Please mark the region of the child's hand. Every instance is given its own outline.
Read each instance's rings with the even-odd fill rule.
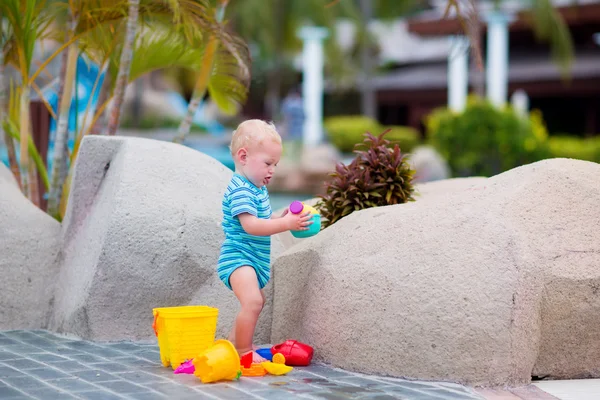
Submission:
[[[295,230],[300,231],[307,230],[309,225],[310,225],[314,222],[311,220],[312,216],[310,212],[300,214],[296,214],[284,212],[282,216],[286,222],[286,226],[288,227],[288,230]]]

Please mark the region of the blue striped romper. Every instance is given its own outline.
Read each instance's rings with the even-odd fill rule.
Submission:
[[[229,280],[230,275],[238,268],[244,266],[252,266],[256,272],[260,289],[264,288],[270,279],[270,248],[271,240],[270,236],[254,236],[245,232],[237,216],[242,213],[248,213],[258,218],[269,219],[272,214],[268,192],[265,186],[258,188],[246,178],[235,172],[227,188],[222,201],[223,215],[222,227],[225,235],[225,239],[222,245],[217,269],[219,277],[229,289],[232,289]]]

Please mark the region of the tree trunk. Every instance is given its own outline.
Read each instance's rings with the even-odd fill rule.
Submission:
[[[64,64],[61,68],[61,81],[59,85],[63,90],[60,98],[57,126],[54,144],[54,150],[48,204],[48,214],[54,217],[58,216],[61,195],[66,173],[68,148],[67,147],[69,117],[78,56],[77,45],[74,43],[68,46],[66,53],[66,57],[62,56]],[[75,17],[73,23],[75,23]]]
[[[98,96],[97,109],[98,109],[108,100],[111,83],[111,78],[108,67],[105,72],[103,83],[100,89],[100,92]],[[105,107],[97,117],[91,130],[92,135],[106,134],[106,109]]]
[[[38,200],[34,196],[38,190],[33,183],[35,180],[30,174],[31,169],[28,151],[28,145],[30,133],[30,113],[29,109],[30,95],[30,88],[25,81],[22,88],[20,103],[20,164],[21,170],[22,188],[25,196],[28,198],[37,206]],[[26,76],[22,78],[25,80]]]
[[[141,77],[133,82],[134,88],[134,93],[131,105],[131,111],[133,125],[135,128],[139,128],[141,122],[142,112],[143,112],[142,107],[142,98],[146,81],[145,77]]]
[[[10,168],[20,188],[21,186],[21,179],[18,162],[17,160],[15,147],[13,139],[7,130],[4,130],[4,123],[7,117],[7,89],[5,83],[6,82],[5,77],[4,52],[0,50],[0,129],[3,133],[4,140],[7,148]],[[1,32],[1,25],[0,30]]]
[[[479,18],[479,13],[477,3],[475,0],[470,0],[470,9],[467,18],[467,33],[469,37],[471,51],[470,54],[471,68],[474,73],[473,78],[473,92],[478,96],[483,98],[485,95],[485,69],[484,69],[481,45],[482,37],[482,25]]]
[[[112,106],[109,114],[108,131],[108,135],[115,135],[119,126],[120,114],[126,88],[128,83],[131,64],[134,49],[134,45],[138,23],[139,5],[140,0],[129,0],[129,9],[125,40],[121,55],[119,69],[116,82],[114,96]]]
[[[197,79],[192,97],[188,106],[187,112],[178,129],[177,135],[173,141],[180,144],[184,142],[185,138],[189,133],[195,115],[202,99],[206,93],[212,72],[215,56],[218,46],[218,39],[213,35],[208,40],[204,54],[203,62]],[[229,0],[221,0],[217,10],[217,19],[220,23],[224,16],[225,9]]]
[[[363,25],[367,32],[367,37],[363,42],[360,49],[361,70],[362,74],[361,91],[361,111],[363,115],[376,119],[377,117],[377,107],[375,93],[370,82],[373,72],[373,61],[372,46],[370,42],[368,27],[370,20],[371,22],[373,12],[371,0],[360,0],[360,4],[361,14],[363,18]]]
[[[218,41],[214,36],[209,39],[209,43],[207,44],[202,66],[185,116],[179,127],[177,136],[173,141],[177,143],[183,143],[187,135],[189,134],[193,119],[202,100],[206,92],[212,71],[216,50],[218,46]]]

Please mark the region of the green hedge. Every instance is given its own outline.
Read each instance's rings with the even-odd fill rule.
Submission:
[[[600,163],[600,136],[589,138],[584,138],[562,135],[558,135],[556,136],[551,136],[548,141],[548,145],[552,156],[555,157],[579,159],[589,161]]]
[[[426,119],[426,123],[428,140],[448,162],[455,176],[491,176],[521,165],[540,160],[550,156],[547,145],[547,132],[540,114],[535,111],[525,118],[521,117],[510,106],[500,109],[495,107],[486,100],[470,97],[465,110],[458,114],[446,108],[435,110]]]
[[[356,144],[363,142],[364,138],[363,133],[368,132],[378,135],[387,129],[392,129],[385,137],[393,144],[398,143],[403,152],[409,152],[419,144],[419,133],[413,128],[401,126],[385,126],[381,125],[376,121],[368,117],[360,116],[337,116],[325,119],[324,124],[325,130],[328,137],[332,144],[342,152],[352,152]]]

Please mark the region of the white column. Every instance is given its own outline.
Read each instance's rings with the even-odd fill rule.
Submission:
[[[507,13],[500,11],[492,11],[486,15],[485,19],[488,23],[487,32],[487,55],[486,82],[487,96],[491,103],[499,107],[503,106],[507,100],[508,74],[509,51],[508,44],[508,25],[514,18]]]
[[[464,110],[468,93],[468,89],[469,41],[465,36],[452,36],[450,39],[450,51],[448,57],[448,107],[453,111],[460,112]]]
[[[522,89],[518,89],[512,94],[511,99],[511,103],[513,108],[519,115],[526,118],[529,111],[529,98],[526,92]]]
[[[303,134],[303,143],[305,147],[310,147],[318,144],[322,141],[323,135],[323,68],[324,64],[323,45],[323,41],[328,35],[327,29],[320,27],[304,27],[300,29],[298,36],[303,40],[303,84],[302,91],[304,106],[305,118]]]

